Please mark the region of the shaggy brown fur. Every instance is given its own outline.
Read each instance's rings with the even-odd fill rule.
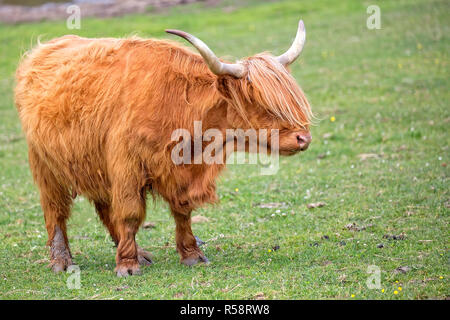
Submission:
[[[193,121],[202,121],[203,129],[216,128],[224,132],[228,128],[280,129],[280,153],[291,154],[299,151],[295,133],[307,132],[310,119],[310,107],[301,90],[287,70],[267,53],[241,60],[247,69],[247,75],[241,79],[213,75],[200,56],[173,42],[141,38],[115,39],[88,39],[75,36],[65,36],[39,45],[25,56],[17,71],[16,103],[29,148],[29,162],[34,179],[40,190],[41,203],[48,232],[48,244],[52,248],[51,263],[55,271],[63,270],[72,263],[65,224],[70,214],[73,196],[82,195],[94,203],[97,213],[117,245],[116,268],[118,275],[139,274],[139,265],[150,261],[149,254],[137,246],[134,235],[145,218],[147,192],[160,196],[168,202],[176,223],[176,244],[183,263],[190,265],[207,259],[197,245],[191,229],[191,211],[200,205],[216,201],[215,180],[224,166],[220,164],[175,165],[171,159],[171,150],[178,143],[170,140],[174,129],[184,128],[193,132]]]

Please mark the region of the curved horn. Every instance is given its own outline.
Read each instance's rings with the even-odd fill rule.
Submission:
[[[231,75],[237,78],[243,77],[245,71],[244,67],[240,64],[230,64],[221,62],[213,52],[204,42],[192,35],[183,31],[177,30],[167,29],[166,32],[179,36],[185,39],[191,43],[199,52],[207,64],[209,68],[214,74],[219,75]]]
[[[306,32],[303,20],[300,20],[298,26],[297,34],[295,39],[293,43],[289,49],[283,54],[277,57],[277,60],[282,64],[286,66],[292,63],[297,59],[301,52],[305,44]]]

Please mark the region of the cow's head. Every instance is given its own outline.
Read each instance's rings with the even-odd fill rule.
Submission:
[[[273,129],[279,129],[279,150],[281,155],[290,155],[307,149],[311,141],[309,127],[312,115],[309,104],[303,92],[290,73],[287,67],[296,60],[303,48],[305,41],[305,28],[302,20],[300,20],[296,37],[291,47],[283,54],[276,57],[266,53],[260,54],[243,59],[235,63],[227,63],[220,61],[207,45],[199,39],[185,32],[177,30],[166,30],[166,32],[181,36],[190,42],[199,52],[212,72],[217,76],[216,86],[220,93],[228,102],[227,122],[233,128],[242,128],[267,129],[268,133]],[[269,144],[271,139],[267,139]]]

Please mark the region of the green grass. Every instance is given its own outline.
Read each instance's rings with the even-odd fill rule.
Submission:
[[[271,299],[419,299],[449,298],[449,165],[449,45],[448,0],[376,1],[381,8],[382,30],[366,29],[367,7],[372,1],[247,1],[226,1],[218,7],[206,7],[200,4],[174,8],[159,14],[135,15],[111,19],[82,19],[82,30],[66,30],[65,21],[0,27],[0,299],[7,299],[224,299],[251,299],[261,297]],[[164,28],[183,29],[200,37],[222,56],[239,57],[269,50],[278,55],[290,45],[299,18],[304,19],[307,30],[307,43],[300,60],[292,66],[292,72],[308,96],[315,112],[322,121],[312,129],[313,143],[307,152],[291,158],[282,158],[277,176],[261,176],[258,166],[231,165],[218,182],[219,205],[201,208],[196,213],[207,217],[210,222],[192,225],[195,233],[208,244],[202,248],[212,263],[191,268],[180,265],[174,245],[174,224],[165,203],[148,205],[147,220],[156,223],[156,228],[140,230],[137,242],[155,255],[155,265],[144,268],[141,277],[117,278],[113,272],[115,251],[107,234],[89,203],[82,199],[77,200],[69,226],[69,237],[75,263],[81,267],[81,290],[69,290],[66,286],[67,274],[54,275],[46,266],[48,262],[47,236],[38,197],[27,163],[27,148],[13,102],[13,74],[20,56],[42,34],[44,40],[70,33],[93,37],[118,37],[135,33],[147,37],[171,37],[163,33]],[[381,289],[369,290],[366,285],[368,265],[377,265],[381,270]],[[286,202],[286,208],[259,208],[258,203]],[[387,240],[384,234],[406,234],[405,240]],[[306,204],[320,201],[327,202],[323,208],[307,209]],[[350,223],[368,227],[360,231],[347,230],[345,226]],[[407,273],[394,273],[399,266],[409,266]],[[359,155],[369,153],[379,155],[362,161]],[[269,252],[276,245],[279,250]]]

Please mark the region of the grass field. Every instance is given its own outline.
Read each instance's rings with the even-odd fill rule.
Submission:
[[[0,27],[0,299],[353,299],[444,299],[450,296],[449,275],[449,208],[450,126],[449,89],[449,2],[444,0],[342,1],[247,1],[225,1],[215,8],[199,4],[174,8],[163,12],[109,19],[82,19],[81,30],[67,30],[65,21]],[[69,235],[74,261],[81,268],[81,290],[69,290],[66,285],[69,274],[53,274],[48,268],[47,236],[37,190],[33,184],[27,161],[27,148],[13,101],[14,71],[20,56],[42,34],[42,41],[70,33],[91,37],[121,37],[136,33],[144,37],[171,37],[163,33],[164,28],[182,29],[197,35],[221,56],[240,57],[268,50],[280,55],[291,43],[299,17],[306,22],[307,42],[301,57],[292,67],[292,72],[306,93],[320,122],[312,129],[313,141],[308,151],[294,157],[281,159],[278,175],[261,176],[258,166],[231,165],[218,182],[219,205],[201,208],[195,213],[208,218],[209,222],[193,224],[194,233],[207,243],[202,247],[212,264],[189,268],[180,264],[174,245],[174,222],[163,202],[148,205],[147,220],[155,223],[155,228],[140,230],[138,244],[155,254],[155,264],[142,270],[143,276],[118,279],[113,272],[115,251],[108,235],[88,201],[78,198],[69,225]],[[366,7],[377,3],[381,9],[381,30],[368,30]],[[369,289],[366,284],[370,264],[381,269],[381,288]],[[326,202],[322,208],[308,209],[307,203]],[[271,202],[274,208],[262,208]]]

